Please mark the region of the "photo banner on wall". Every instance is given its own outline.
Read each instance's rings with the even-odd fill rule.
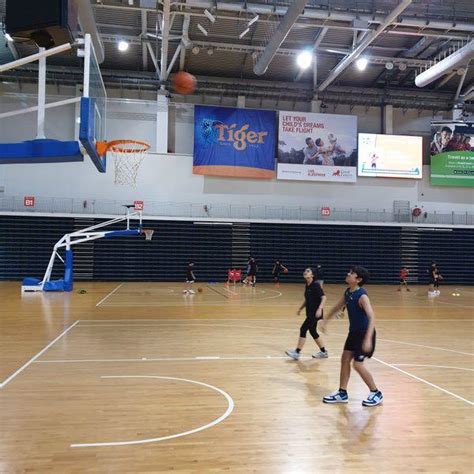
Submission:
[[[275,175],[275,158],[276,136],[275,130],[276,120],[276,113],[271,111],[203,106],[195,106],[194,137],[193,174],[264,179],[272,179]]]
[[[277,178],[284,180],[322,181],[347,182],[355,182],[357,175],[357,116],[280,111],[279,118],[278,156]]]
[[[431,128],[431,141],[430,145],[431,165],[431,184],[445,186],[474,187],[474,123],[463,123],[433,122]]]

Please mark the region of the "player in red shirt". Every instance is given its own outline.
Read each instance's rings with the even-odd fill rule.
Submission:
[[[405,267],[401,267],[399,275],[400,279],[400,285],[398,289],[398,291],[401,291],[402,287],[405,286],[405,288],[409,293],[410,289],[408,287],[407,279],[409,274],[409,270]]]

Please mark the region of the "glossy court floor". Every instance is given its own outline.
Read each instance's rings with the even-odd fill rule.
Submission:
[[[411,293],[397,293],[396,287],[367,285],[376,312],[378,340],[374,357],[368,364],[386,398],[382,406],[367,409],[360,405],[368,391],[354,372],[349,385],[350,404],[343,406],[325,406],[320,398],[338,388],[339,358],[347,330],[347,318],[331,323],[324,338],[331,357],[325,360],[311,360],[314,344],[309,338],[300,362],[288,360],[283,351],[295,346],[302,317],[295,314],[302,299],[303,285],[259,285],[256,289],[202,284],[203,293],[183,297],[181,285],[174,283],[79,283],[71,294],[22,294],[17,282],[0,283],[1,312],[0,473],[33,472],[67,473],[72,472],[160,472],[365,473],[394,472],[469,473],[473,471],[473,433],[474,367],[473,363],[474,287],[443,287],[441,297],[428,300],[425,287],[414,287]],[[342,294],[343,285],[326,285],[329,307]]]

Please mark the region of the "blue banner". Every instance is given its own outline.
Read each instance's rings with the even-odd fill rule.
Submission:
[[[194,149],[193,170],[194,174],[265,179],[272,179],[275,174],[276,120],[276,113],[271,111],[201,106],[195,106],[194,137]]]

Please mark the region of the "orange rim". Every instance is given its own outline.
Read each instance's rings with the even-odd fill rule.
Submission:
[[[134,140],[130,140],[126,139],[124,140],[116,140],[108,142],[100,141],[96,143],[96,148],[99,155],[101,156],[105,155],[108,150],[120,153],[142,153],[148,151],[151,146],[145,142]]]

